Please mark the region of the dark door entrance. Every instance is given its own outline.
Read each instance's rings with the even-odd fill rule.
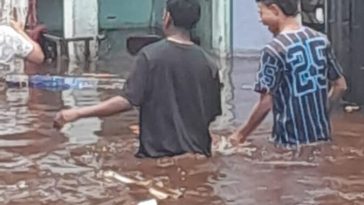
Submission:
[[[337,56],[342,65],[349,84],[349,92],[345,100],[361,104],[364,104],[364,34],[364,0],[330,0],[328,6],[328,34],[330,37]]]
[[[351,6],[351,49],[352,71],[348,74],[351,75],[351,89],[352,95],[351,97],[353,101],[364,105],[364,11],[364,0],[351,0],[352,5]]]

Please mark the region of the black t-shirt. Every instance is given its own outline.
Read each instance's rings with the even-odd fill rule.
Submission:
[[[122,96],[128,99],[132,105],[140,107],[140,147],[136,157],[161,157],[179,155],[189,152],[203,154],[209,156],[211,155],[211,139],[209,131],[209,126],[216,116],[221,114],[220,85],[218,70],[216,66],[202,49],[196,45],[185,45],[179,44],[166,40],[161,40],[142,49],[137,57],[134,68],[122,92]]]

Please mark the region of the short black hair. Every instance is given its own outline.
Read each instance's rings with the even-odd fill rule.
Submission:
[[[177,27],[182,28],[188,30],[190,30],[195,27],[195,26],[200,19],[201,13],[201,8],[199,2],[196,0],[168,0],[167,3],[166,9],[170,14],[173,20],[174,25]]]
[[[299,0],[256,0],[256,2],[259,2],[264,4],[268,6],[272,4],[276,4],[282,11],[286,16],[295,16],[299,13],[299,9],[298,4],[299,6]]]

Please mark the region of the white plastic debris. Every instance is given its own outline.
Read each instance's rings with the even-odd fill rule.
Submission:
[[[26,182],[25,181],[21,181],[17,183],[17,187],[20,189],[24,189],[28,188],[28,186]]]
[[[140,205],[158,205],[158,204],[157,200],[153,199],[145,201],[143,201],[137,204]]]
[[[345,111],[349,113],[355,112],[360,110],[362,108],[360,106],[354,105],[347,105],[349,106],[345,106]]]
[[[242,90],[250,91],[254,90],[254,85],[248,84],[243,84],[241,87]]]
[[[113,179],[120,182],[128,185],[133,184],[138,186],[145,187],[149,192],[151,194],[157,198],[157,199],[162,200],[169,198],[176,199],[182,197],[183,193],[179,190],[171,189],[163,186],[163,183],[162,185],[158,183],[151,180],[139,180],[124,176],[112,171],[107,171],[102,173],[103,178],[108,179]]]

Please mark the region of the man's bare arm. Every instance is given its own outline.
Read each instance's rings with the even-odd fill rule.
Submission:
[[[62,111],[57,114],[55,120],[55,126],[58,127],[62,127],[64,124],[75,121],[82,118],[95,117],[105,117],[132,109],[132,105],[130,104],[128,100],[123,97],[117,96],[119,97],[114,97],[99,104],[92,106],[71,109]]]
[[[246,123],[233,134],[232,138],[234,144],[237,143],[243,143],[252,132],[259,126],[269,113],[272,107],[272,96],[269,94],[261,94],[261,96],[259,102],[255,105],[251,114]]]
[[[343,95],[347,89],[347,84],[345,79],[343,76],[338,79],[332,82],[331,87],[331,89],[329,93],[329,98],[330,106],[329,110],[331,111],[331,110]]]

